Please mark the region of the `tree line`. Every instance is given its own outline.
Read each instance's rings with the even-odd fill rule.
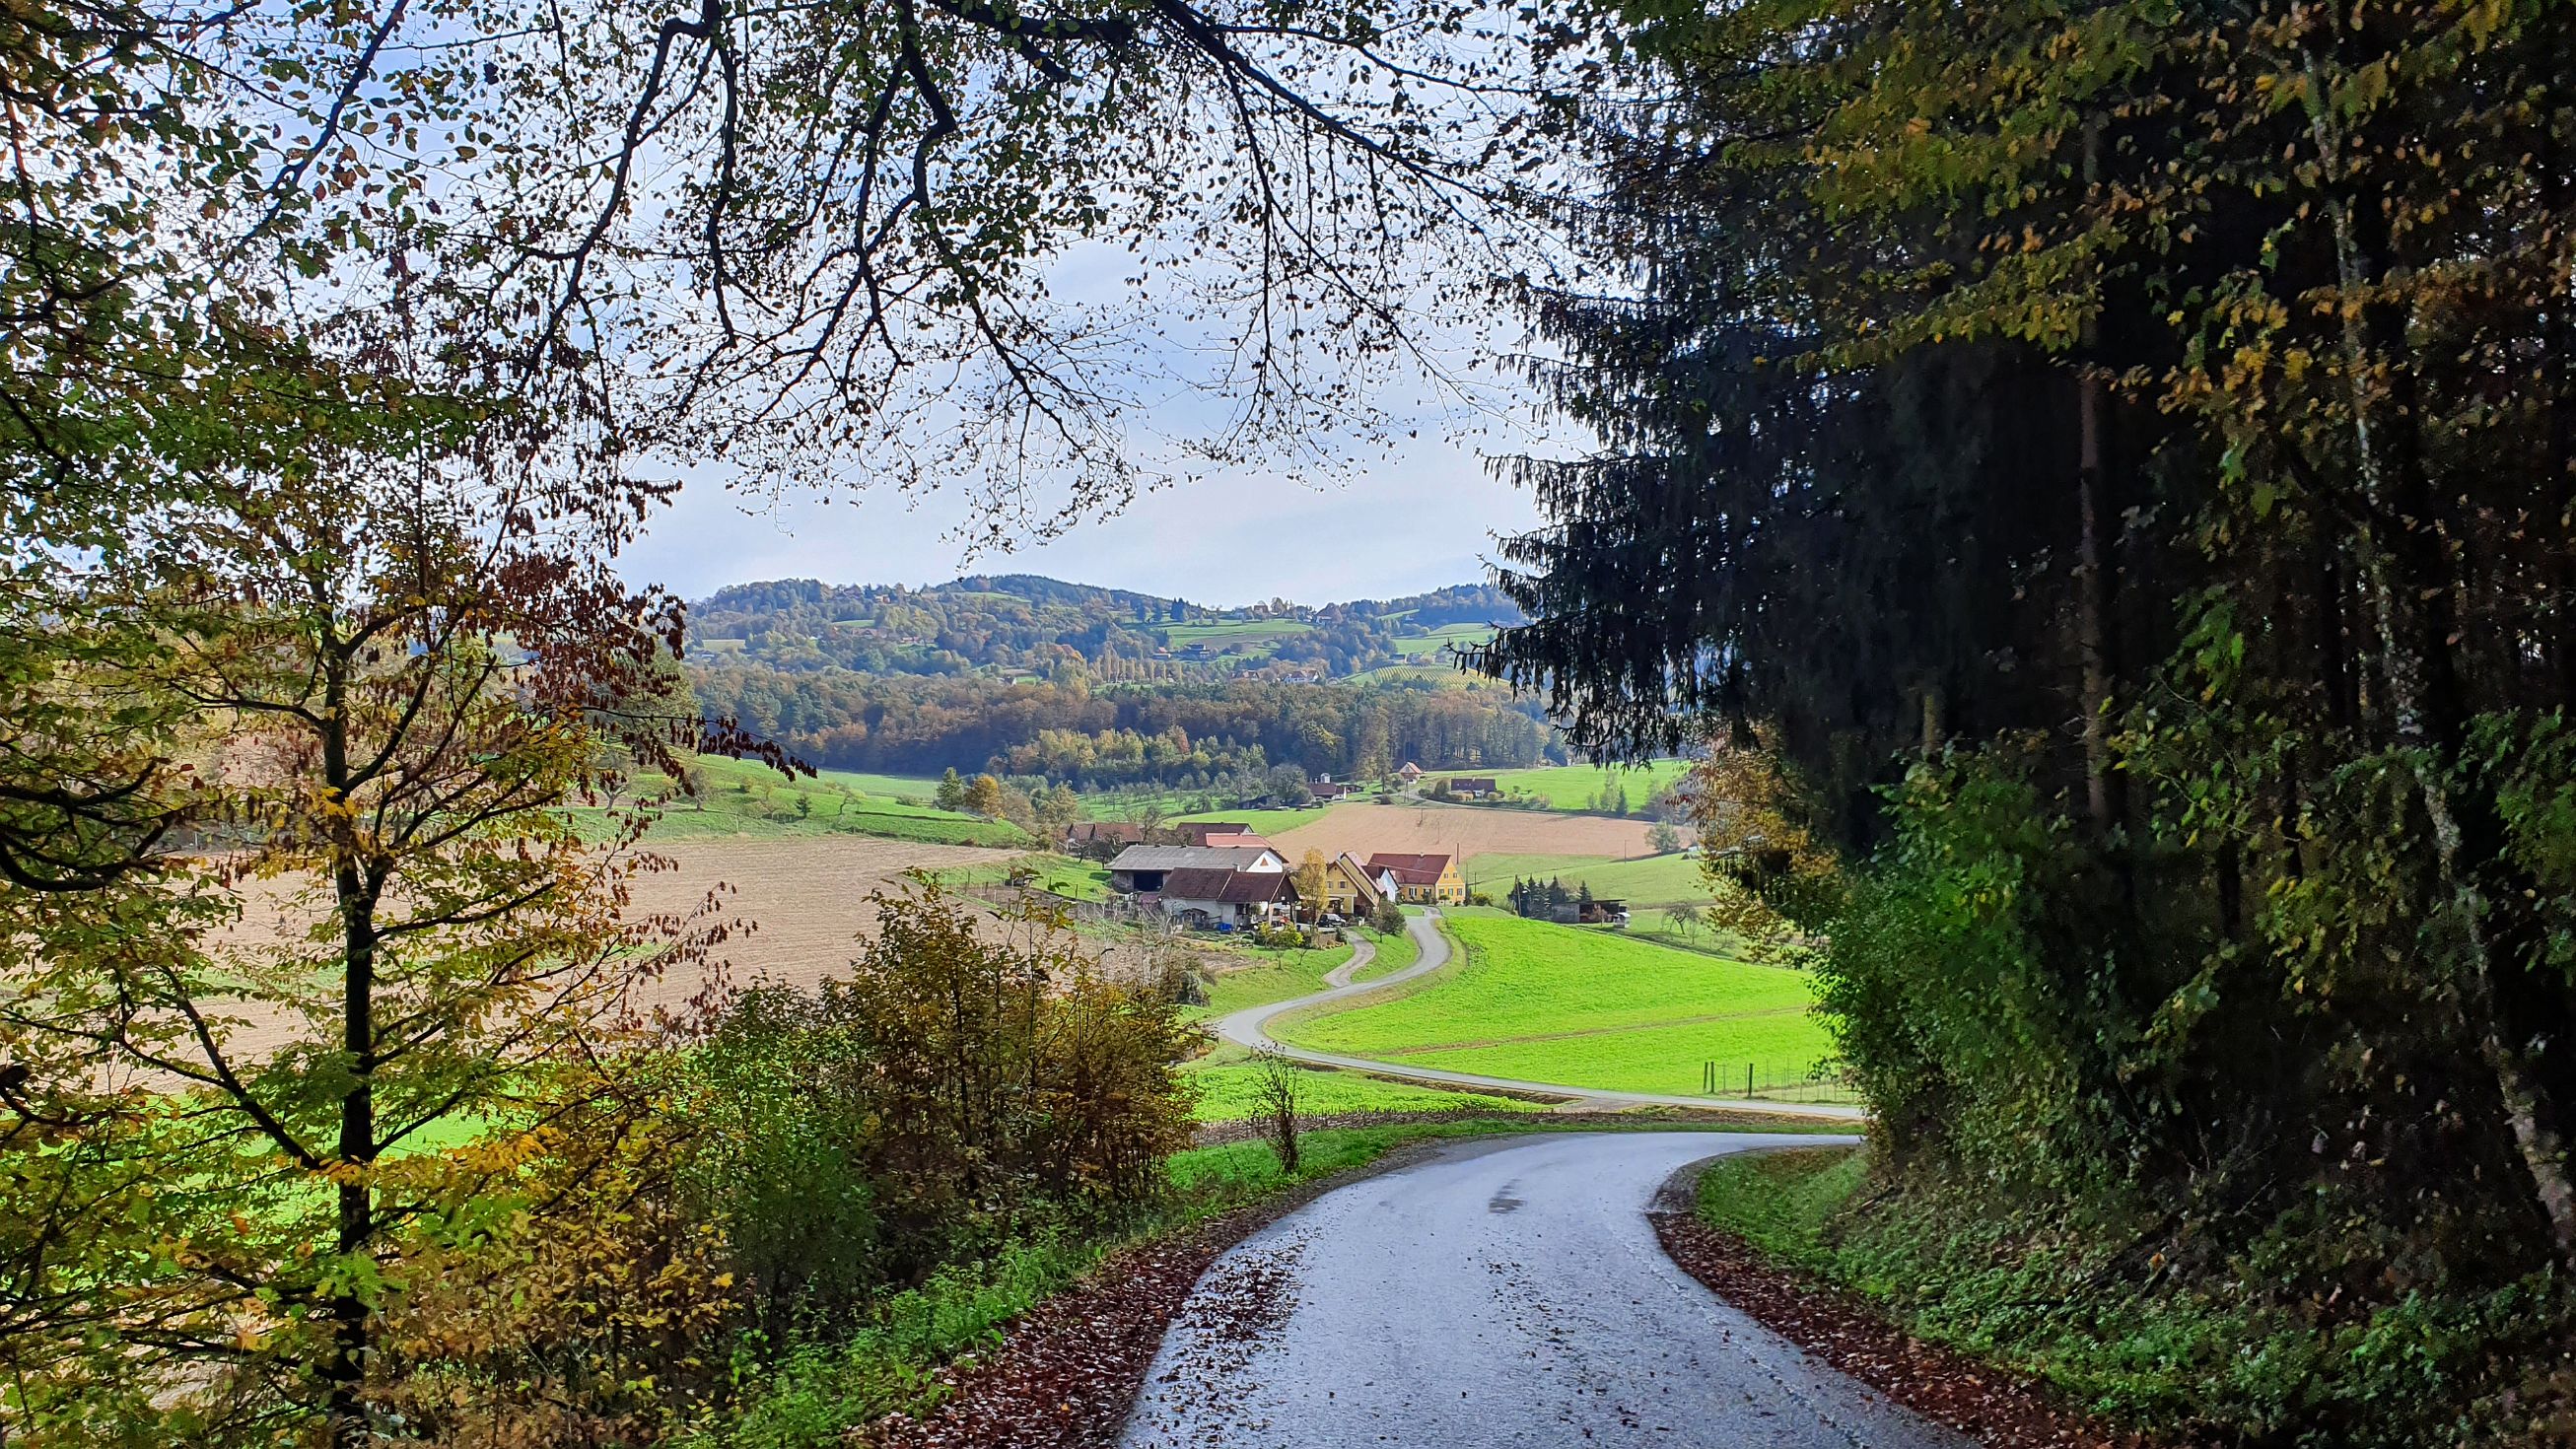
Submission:
[[[1242,773],[1291,763],[1314,775],[1376,780],[1412,759],[1430,768],[1472,764],[1500,768],[1541,764],[1550,755],[1551,731],[1531,706],[1500,691],[1393,685],[1322,685],[1243,680],[1211,684],[1093,686],[1084,680],[1019,682],[982,677],[929,680],[882,677],[835,670],[794,674],[718,664],[693,671],[695,693],[703,709],[734,721],[819,766],[917,774],[964,766],[1091,787],[1152,783],[1197,789]]]
[[[1295,631],[1262,637],[1260,659],[1321,664],[1327,677],[1340,677],[1403,659],[1395,646],[1400,634],[1457,623],[1512,623],[1523,617],[1500,591],[1488,585],[1462,585],[1389,601],[1361,600],[1314,607],[1285,604],[1221,611],[1181,601],[1024,575],[976,576],[929,588],[867,585],[834,586],[807,579],[733,585],[690,605],[692,639],[701,654],[795,671],[837,668],[872,674],[917,674],[1102,672],[1102,664],[1150,662],[1170,650],[1172,625],[1223,620],[1280,619],[1299,626]]]
[[[1535,618],[1482,658],[1486,670],[1545,692],[1579,743],[1647,750],[1697,723],[1733,750],[1707,794],[1771,828],[1707,822],[1714,864],[1829,941],[1818,963],[1846,1054],[1896,1160],[2014,1186],[2038,1218],[2118,1206],[2176,1273],[2224,1283],[2234,1253],[2266,1264],[2247,1301],[2320,1323],[2363,1322],[2416,1293],[2538,1292],[2576,1259],[2568,1134],[2576,1108],[2576,744],[2576,370],[2569,198],[2576,179],[2576,14],[2557,6],[2092,3],[1908,7],[1805,0],[1633,15],[1633,61],[1655,99],[1601,108],[1599,188],[1575,215],[1621,284],[1528,293],[1563,358],[1534,372],[1556,405],[1606,440],[1592,457],[1517,464],[1550,522],[1510,545],[1502,583]],[[2302,1431],[2403,1437],[2420,1429],[2343,1402]]]

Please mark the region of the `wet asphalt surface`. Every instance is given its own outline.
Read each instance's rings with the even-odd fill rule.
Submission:
[[[1386,1444],[1428,1449],[1540,1446],[1659,1446],[1663,1449],[1967,1449],[1967,1442],[1822,1365],[1728,1306],[1668,1260],[1644,1214],[1658,1187],[1681,1166],[1728,1150],[1835,1139],[1731,1133],[1552,1134],[1451,1144],[1423,1162],[1338,1188],[1247,1240],[1210,1269],[1163,1343],[1122,1441],[1126,1449],[1323,1449]]]

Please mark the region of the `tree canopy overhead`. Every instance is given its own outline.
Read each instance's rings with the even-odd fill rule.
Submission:
[[[1549,113],[1531,106],[1569,43],[1546,22],[1449,0],[1243,8],[1154,0],[1064,6],[936,0],[818,6],[747,3],[539,5],[521,0],[386,0],[239,9],[71,4],[38,15],[22,81],[38,151],[92,149],[78,176],[40,178],[38,205],[73,232],[149,212],[166,224],[145,249],[172,291],[255,301],[314,339],[401,336],[418,366],[583,420],[604,453],[726,457],[764,483],[979,480],[990,542],[1111,505],[1152,477],[1307,439],[1317,428],[1384,426],[1374,394],[1396,368],[1453,369],[1419,350],[1427,329],[1495,269],[1538,265],[1513,163],[1546,152]],[[1194,387],[1216,406],[1170,407]]]

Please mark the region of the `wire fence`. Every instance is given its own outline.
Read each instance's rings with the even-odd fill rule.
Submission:
[[[1856,1085],[1839,1062],[1771,1062],[1704,1059],[1699,1068],[1698,1094],[1728,1100],[1764,1100],[1801,1103],[1859,1105],[1860,1099]]]

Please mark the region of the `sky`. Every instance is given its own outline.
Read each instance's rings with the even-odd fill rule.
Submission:
[[[910,498],[895,490],[839,488],[831,497],[727,490],[721,472],[680,459],[681,492],[619,561],[625,576],[697,600],[728,584],[801,577],[837,584],[935,584],[969,573],[1033,573],[1226,608],[1278,598],[1304,604],[1393,597],[1486,579],[1500,539],[1539,526],[1532,499],[1488,468],[1490,457],[1586,451],[1559,420],[1532,407],[1510,360],[1534,344],[1517,312],[1497,312],[1482,285],[1457,293],[1455,279],[1487,277],[1506,233],[1432,231],[1406,256],[1422,270],[1394,305],[1417,314],[1405,329],[1407,362],[1339,360],[1329,345],[1282,362],[1320,392],[1334,373],[1355,388],[1377,424],[1343,440],[1327,418],[1295,441],[1327,458],[1259,460],[1141,495],[1116,516],[1082,522],[1058,538],[970,556],[963,540],[972,502],[960,492]],[[1149,471],[1171,466],[1163,445],[1177,439],[1228,437],[1228,360],[1240,356],[1241,281],[1200,261],[1185,234],[1163,250],[1076,241],[1039,268],[1045,279],[1031,299],[1040,315],[1065,318],[1087,356],[1113,356],[1132,346],[1126,365],[1141,405],[1122,413],[1138,462]],[[1508,254],[1526,269],[1541,255],[1537,239],[1521,236]],[[1130,290],[1130,273],[1156,276],[1151,290]]]
[[[1490,475],[1474,441],[1434,437],[1427,432],[1391,458],[1374,458],[1344,479],[1317,482],[1253,471],[1214,477],[1143,495],[1118,517],[1080,524],[1061,538],[969,559],[953,533],[967,506],[961,496],[935,495],[916,504],[893,492],[838,495],[828,505],[808,496],[773,501],[729,491],[714,477],[694,477],[621,561],[629,580],[660,583],[693,600],[729,583],[809,577],[836,584],[940,583],[966,573],[1033,573],[1224,607],[1281,597],[1304,604],[1397,596],[1484,579],[1496,535],[1524,531],[1539,521],[1525,492]]]

